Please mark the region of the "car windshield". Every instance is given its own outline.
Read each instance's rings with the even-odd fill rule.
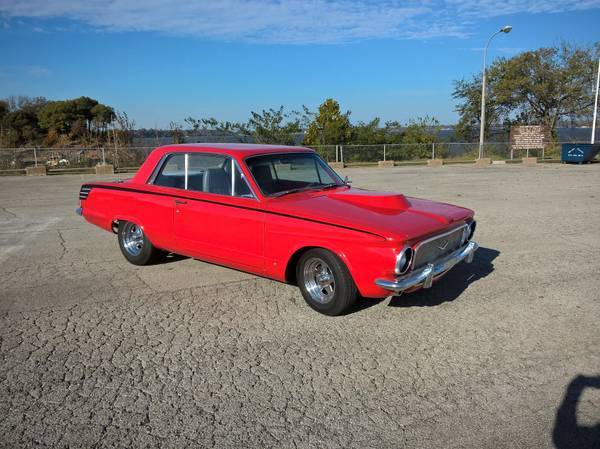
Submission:
[[[337,174],[319,157],[313,153],[284,153],[253,156],[246,159],[246,163],[256,182],[264,195],[273,196],[278,196],[303,190],[318,189],[345,185]]]

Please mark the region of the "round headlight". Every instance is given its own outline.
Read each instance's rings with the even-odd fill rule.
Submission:
[[[396,259],[395,273],[399,275],[405,274],[409,269],[411,265],[414,254],[414,250],[410,247],[406,247],[401,250]]]

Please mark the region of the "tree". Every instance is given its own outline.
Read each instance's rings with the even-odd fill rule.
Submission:
[[[520,121],[526,124],[542,124],[554,133],[558,121],[562,118],[588,116],[592,114],[593,99],[591,87],[594,81],[595,68],[600,52],[600,45],[596,44],[596,49],[577,47],[564,43],[557,47],[543,48],[522,53],[508,60],[503,64],[501,76],[496,83],[494,90],[499,102],[519,114]]]
[[[591,116],[593,101],[591,86],[593,85],[595,69],[600,51],[600,44],[596,44],[594,48],[581,48],[564,43],[559,46],[524,52],[512,58],[496,60],[487,70],[486,115],[486,130],[493,124],[543,124],[554,134],[557,123],[562,119],[576,121]],[[463,80],[455,81],[453,98],[460,101],[456,109],[461,116],[456,131],[465,138],[473,138],[478,135],[479,119],[481,108],[481,74],[467,81]]]
[[[414,120],[410,120],[404,130],[402,138],[402,142],[406,144],[415,144],[404,148],[404,150],[409,158],[417,158],[422,159],[430,157],[431,153],[431,146],[436,140],[441,128],[438,120],[433,117],[426,116],[420,117]]]
[[[73,108],[78,119],[83,119],[86,123],[87,129],[90,130],[91,124],[93,117],[93,108],[99,104],[98,101],[91,98],[84,96],[82,96],[73,100],[67,100],[73,103]]]
[[[352,128],[351,140],[353,144],[369,145],[386,143],[386,131],[387,130],[380,128],[380,119],[377,117],[369,122],[359,122],[354,126]]]
[[[169,125],[171,131],[172,141],[173,144],[179,144],[184,143],[184,135],[183,130],[180,124],[176,122],[171,121]]]
[[[343,144],[349,141],[352,133],[352,129],[349,118],[351,112],[341,113],[339,103],[331,98],[325,100],[325,102],[319,106],[318,112],[311,123],[309,125],[304,138],[304,143],[310,145],[326,145]]]
[[[9,96],[5,101],[8,105],[9,112],[14,112],[20,110],[31,112],[37,114],[48,102],[47,98],[41,97],[17,96]]]
[[[460,100],[455,109],[459,114],[460,117],[456,127],[456,134],[460,139],[468,141],[475,140],[479,134],[480,125],[481,103],[481,74],[472,76],[470,80],[463,79],[454,81],[454,90],[452,96],[454,100]],[[492,126],[501,124],[507,119],[510,109],[499,101],[496,92],[496,86],[503,73],[502,67],[505,63],[505,59],[498,59],[487,70],[486,83],[487,87],[486,97],[485,134],[489,136],[489,131]]]
[[[41,137],[41,133],[38,124],[36,115],[30,111],[24,110],[16,110],[18,111],[9,112],[4,119],[5,132],[6,134],[5,138],[7,145],[15,147],[20,146],[26,143],[35,142]]]
[[[276,110],[271,108],[268,110],[263,110],[261,114],[251,111],[251,116],[245,128],[239,130],[243,133],[250,134],[256,143],[293,145],[295,142],[295,134],[301,132],[300,122],[299,117],[291,118],[298,114],[294,112],[290,114],[284,112],[284,107],[282,106]]]
[[[106,131],[108,126],[112,123],[115,118],[115,112],[113,108],[103,104],[97,103],[91,110],[92,118],[92,122],[96,128],[102,131]]]
[[[47,130],[53,129],[61,133],[69,133],[72,125],[77,120],[78,116],[75,103],[68,101],[54,101],[47,104],[38,114],[40,128]]]

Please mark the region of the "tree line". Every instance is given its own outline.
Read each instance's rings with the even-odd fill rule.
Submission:
[[[42,145],[48,147],[66,147],[74,145],[83,145],[96,146],[112,142],[123,144],[131,143],[135,124],[126,114],[116,111],[111,107],[85,96],[67,100],[51,101],[43,97],[14,96],[0,101],[0,146],[7,147],[16,147],[28,145]]]
[[[221,121],[213,117],[188,117],[181,123],[172,121],[168,130],[135,130],[135,124],[127,115],[88,97],[57,101],[50,101],[41,97],[11,97],[0,102],[0,146],[19,146],[33,144],[49,146],[96,145],[106,144],[129,145],[136,134],[151,137],[170,136],[174,143],[181,143],[190,135],[227,135],[233,140],[259,143],[321,145],[353,144],[364,145],[389,143],[430,144],[437,141],[441,126],[436,118],[427,116],[414,119],[402,124],[397,121],[387,121],[383,124],[378,116],[369,121],[350,122],[351,111],[343,111],[336,99],[328,98],[314,112],[303,106],[301,111],[286,111],[283,106],[250,113],[248,120],[244,122]],[[516,124],[543,124],[554,134],[558,124],[576,125],[591,122],[595,66],[600,55],[600,42],[587,48],[565,44],[521,53],[511,58],[498,58],[489,66],[487,76],[488,84],[485,127],[488,135],[491,128],[502,129],[500,140],[507,141],[509,128]],[[481,72],[454,82],[453,98],[457,101],[456,110],[460,117],[456,127],[456,140],[470,142],[478,139],[481,95]],[[428,152],[427,145],[415,146],[416,157],[424,157]]]

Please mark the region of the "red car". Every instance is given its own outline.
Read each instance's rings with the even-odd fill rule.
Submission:
[[[472,241],[475,225],[472,210],[447,204],[407,197],[398,193],[369,191],[350,187],[310,148],[238,144],[190,144],[165,146],[155,149],[132,179],[126,181],[87,183],[80,188],[78,213],[91,223],[117,234],[121,251],[127,260],[138,265],[151,263],[167,253],[175,253],[249,272],[280,281],[298,285],[307,303],[319,312],[330,315],[343,314],[360,295],[369,298],[382,298],[396,293],[431,287],[432,283],[460,261],[471,262],[478,245]]]

